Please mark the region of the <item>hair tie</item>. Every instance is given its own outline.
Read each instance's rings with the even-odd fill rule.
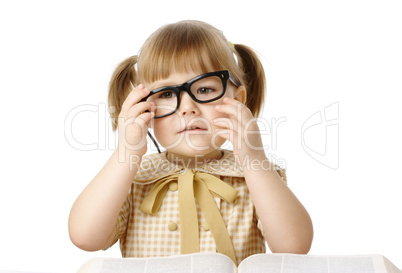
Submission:
[[[234,44],[230,41],[228,41],[228,43],[229,45],[232,50],[233,55],[236,63],[237,66],[238,64],[238,60],[236,54],[236,52]]]
[[[228,41],[229,45],[231,48],[233,52],[235,52],[235,48],[234,44],[230,41]]]

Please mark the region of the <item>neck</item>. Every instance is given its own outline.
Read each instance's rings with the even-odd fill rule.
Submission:
[[[218,160],[223,157],[223,152],[220,150],[216,150],[204,155],[200,155],[190,156],[174,153],[167,151],[166,158],[172,163],[188,168],[192,168],[197,167],[214,160]]]

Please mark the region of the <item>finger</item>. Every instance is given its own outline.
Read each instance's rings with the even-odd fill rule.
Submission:
[[[218,118],[213,120],[212,121],[212,125],[213,125],[222,130],[223,129],[231,130],[237,132],[238,132],[240,126],[238,121],[233,119],[227,118]]]
[[[144,98],[150,93],[149,89],[145,88],[143,84],[141,84],[139,85],[131,91],[123,103],[122,108],[122,112],[126,113],[131,107],[139,102]]]
[[[254,117],[251,112],[249,108],[240,102],[229,98],[225,98],[224,101],[225,104],[218,105],[215,107],[218,112],[223,113],[229,115],[231,119],[236,120],[241,124],[244,126],[249,120],[254,119]]]
[[[155,115],[154,112],[147,112],[143,113],[136,118],[134,122],[142,127],[146,129],[148,129],[148,126],[151,120],[154,116]]]
[[[126,132],[128,128],[135,127],[137,131],[140,127],[143,132],[148,130],[148,126],[151,120],[154,116],[154,112],[147,112],[142,114],[137,117],[133,117],[127,118],[119,117],[119,135],[120,133],[123,135],[125,134],[120,132]]]
[[[233,117],[237,117],[241,115],[243,110],[241,104],[242,103],[232,103],[230,100],[230,103],[218,104],[220,105],[215,106],[215,109],[219,112],[227,114]],[[224,101],[225,103],[225,100]]]
[[[236,133],[232,130],[221,129],[217,129],[215,132],[217,137],[218,136],[221,137],[231,142],[233,146],[233,140],[236,139],[237,133]]]
[[[131,91],[123,103],[121,113],[124,115],[126,115],[128,110],[134,105],[141,101],[144,98],[150,93],[149,89],[145,88],[143,84],[139,84],[133,91]]]
[[[154,112],[156,107],[155,103],[153,102],[149,102],[143,101],[145,102],[140,102],[134,105],[128,110],[127,114],[127,118],[132,117],[136,117],[143,113],[148,112]]]

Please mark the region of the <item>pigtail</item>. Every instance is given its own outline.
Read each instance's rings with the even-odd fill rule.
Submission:
[[[136,84],[137,78],[137,74],[134,66],[138,61],[138,56],[133,56],[128,58],[119,64],[115,70],[112,76],[109,86],[108,102],[111,119],[112,123],[112,127],[114,131],[117,129],[118,123],[118,115],[120,114],[123,102]]]
[[[266,88],[265,73],[263,67],[256,53],[250,48],[244,45],[239,44],[235,44],[235,50],[238,55],[240,68],[244,71],[244,77],[247,93],[246,105],[251,111],[254,117],[258,117],[263,107],[265,96],[265,86]]]

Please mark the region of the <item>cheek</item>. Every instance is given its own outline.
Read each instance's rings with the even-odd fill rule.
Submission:
[[[230,115],[225,113],[219,112],[215,109],[215,105],[210,111],[211,114],[210,115],[209,119],[211,120],[219,118],[230,118]]]
[[[165,135],[160,133],[166,130],[164,123],[156,119],[155,118],[151,124],[151,128],[153,129],[154,133],[154,135],[160,144],[162,144],[163,140],[163,136]]]
[[[152,122],[151,127],[154,131],[154,135],[159,143],[164,147],[171,145],[171,143],[175,143],[177,139],[178,135],[177,133],[180,127],[180,121],[174,120],[173,119],[169,117],[164,117],[166,118],[158,119],[154,119]]]

